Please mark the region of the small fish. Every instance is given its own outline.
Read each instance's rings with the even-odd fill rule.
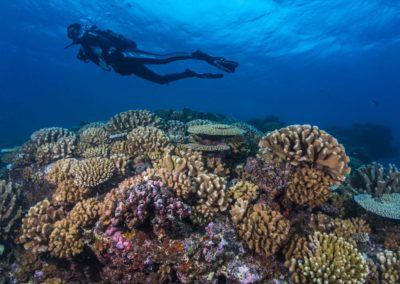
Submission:
[[[8,148],[2,149],[0,151],[1,154],[11,153],[17,151],[20,147],[21,146],[16,146],[12,148]]]

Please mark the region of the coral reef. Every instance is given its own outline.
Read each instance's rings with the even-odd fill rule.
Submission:
[[[90,192],[88,188],[80,187],[75,184],[73,180],[65,180],[57,184],[58,185],[56,191],[54,192],[52,196],[52,200],[53,204],[58,205],[72,205],[86,198]]]
[[[115,171],[115,167],[113,163],[109,159],[105,158],[89,158],[75,163],[72,169],[72,174],[74,177],[74,181],[77,186],[84,187],[94,187],[99,185],[105,182],[110,179],[113,175]]]
[[[342,239],[330,234],[316,232],[309,237],[307,246],[301,240],[295,244],[299,247],[294,250],[290,259],[287,260],[286,264],[290,272],[291,280],[294,283],[364,283],[369,273],[369,267],[365,260],[355,247]]]
[[[98,216],[99,216],[99,202],[94,198],[90,198],[85,200],[84,200],[77,203],[69,213],[68,216],[69,222],[70,220],[72,224],[79,226],[77,227],[84,227],[89,225],[95,221],[96,221]]]
[[[22,199],[21,191],[20,187],[10,182],[8,184],[5,180],[0,180],[0,240],[6,240],[10,238],[13,234],[18,221],[21,218],[22,214],[21,197]]]
[[[147,126],[152,127],[162,127],[162,120],[154,114],[146,110],[131,110],[117,114],[108,121],[105,127],[110,133],[127,133],[138,127],[143,127]]]
[[[354,196],[354,201],[363,208],[367,211],[383,217],[398,220],[400,220],[400,193],[394,193],[390,194],[383,194],[381,198],[375,198],[368,194],[359,194]]]
[[[238,234],[242,237],[249,248],[254,250],[258,253],[268,256],[275,254],[277,251],[287,240],[290,227],[289,222],[283,218],[283,217],[279,212],[272,210],[264,205],[260,204],[255,204],[244,218],[242,222],[238,227]]]
[[[350,160],[346,154],[344,148],[337,140],[327,133],[315,126],[305,125],[293,125],[272,132],[263,138],[259,144],[260,148],[259,155],[262,159],[269,163],[289,163],[295,166],[306,164],[317,168],[330,175],[335,182],[340,183],[344,181],[346,176],[350,171],[348,164]]]
[[[76,255],[82,252],[84,244],[84,242],[79,233],[78,226],[70,220],[66,219],[61,220],[56,222],[52,231],[49,237],[49,244],[48,248],[51,254],[52,255],[61,258],[68,258]]]

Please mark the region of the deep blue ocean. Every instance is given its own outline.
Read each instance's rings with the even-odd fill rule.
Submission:
[[[13,147],[27,140],[32,132],[40,128],[54,126],[71,127],[83,121],[104,121],[116,113],[130,109],[175,109],[187,107],[196,110],[220,113],[243,120],[255,117],[262,118],[268,115],[276,115],[287,124],[313,124],[324,128],[333,126],[350,127],[355,123],[371,123],[391,128],[393,141],[376,145],[380,147],[400,147],[400,28],[400,2],[392,0],[314,0],[206,0],[200,1],[166,0],[139,1],[131,0],[98,0],[94,1],[60,0],[37,1],[27,0],[2,0],[0,12],[0,148]],[[66,36],[66,27],[73,22],[95,24],[100,28],[111,29],[137,42],[140,49],[158,53],[200,50],[240,62],[237,72],[218,80],[186,79],[166,85],[158,85],[133,76],[127,77],[103,71],[93,64],[85,64],[75,58],[79,47],[63,48],[71,42]],[[215,72],[215,68],[195,60],[157,66],[153,69],[163,73],[181,71],[189,68],[201,72]],[[391,137],[377,132],[363,139],[377,141]],[[382,162],[400,162],[394,150],[390,156],[381,158]]]

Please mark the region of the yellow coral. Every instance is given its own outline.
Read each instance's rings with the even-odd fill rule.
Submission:
[[[351,243],[355,246],[360,242],[365,242],[369,240],[369,234],[371,233],[371,229],[367,222],[361,218],[339,219],[340,218],[333,220],[334,227],[335,227],[333,232],[336,236],[344,238],[347,241]]]
[[[239,234],[243,239],[248,247],[263,255],[268,256],[275,254],[282,245],[286,242],[288,235],[290,226],[288,221],[284,219],[282,215],[277,211],[272,210],[263,204],[257,204],[252,206],[252,207],[239,225],[238,230]]]
[[[328,234],[319,232],[315,232],[314,234],[309,236],[308,242],[305,246],[304,242],[299,242],[298,245],[301,246],[301,250],[297,250],[297,253],[293,253],[291,258],[285,263],[289,270],[292,283],[357,283],[361,284],[365,282],[369,273],[369,267],[366,261],[354,246],[344,240],[332,234]]]
[[[67,219],[63,219],[54,223],[54,228],[50,235],[49,240],[49,248],[50,254],[56,257],[63,258],[69,258],[74,256],[82,252],[84,245],[84,241],[81,236],[79,232],[78,226]]]
[[[84,200],[77,203],[74,207],[69,213],[68,218],[71,222],[79,227],[84,227],[90,224],[94,221],[95,221],[99,214],[99,202],[94,198],[90,198],[85,200]]]
[[[67,158],[69,159],[62,159],[55,162],[51,165],[45,178],[49,181],[53,183],[57,184],[72,177],[72,169],[74,165],[78,162],[78,160],[71,158]]]
[[[386,284],[395,284],[399,283],[400,279],[400,249],[396,252],[386,250],[377,254],[378,267],[379,279],[379,283]]]
[[[237,182],[234,186],[230,187],[228,191],[228,196],[229,200],[232,204],[232,209],[231,207],[230,213],[232,220],[237,225],[243,218],[245,214],[250,203],[257,198],[258,194],[258,186],[250,182],[240,180],[242,181]]]
[[[113,175],[115,170],[115,166],[109,159],[105,158],[90,158],[77,162],[72,169],[72,173],[74,177],[74,181],[77,186],[86,187],[94,187],[103,183],[110,179]]]
[[[259,156],[268,163],[289,163],[295,166],[301,165],[305,163],[318,168],[331,176],[335,182],[340,183],[345,180],[346,175],[350,173],[350,169],[348,165],[350,158],[346,155],[344,147],[333,137],[324,131],[315,126],[307,125],[292,125],[272,132],[262,138],[259,144],[260,148],[259,152]]]
[[[56,190],[52,196],[52,200],[55,205],[61,205],[74,204],[86,198],[86,197],[89,193],[89,189],[82,187],[77,186],[72,180],[65,180],[61,182],[58,185]]]
[[[82,157],[86,158],[103,157],[107,157],[108,155],[109,150],[107,145],[102,145],[100,146],[87,148],[82,154]]]
[[[322,205],[323,203],[327,201],[330,196],[331,192],[330,187],[333,181],[331,177],[327,175],[322,171],[315,168],[311,168],[307,166],[303,166],[294,172],[290,178],[289,184],[286,193],[286,197],[297,204],[303,205],[316,206]]]

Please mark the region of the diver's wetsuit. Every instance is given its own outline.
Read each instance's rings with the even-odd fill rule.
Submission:
[[[237,62],[227,61],[221,57],[212,57],[199,51],[192,53],[184,52],[180,52],[161,55],[144,51],[137,49],[137,44],[130,40],[109,30],[105,31],[99,29],[94,26],[84,32],[81,38],[75,42],[82,45],[77,57],[86,62],[91,61],[106,71],[110,71],[110,65],[118,73],[122,75],[135,75],[144,79],[160,84],[166,84],[181,79],[193,77],[204,78],[221,78],[224,74],[197,73],[187,68],[184,72],[165,75],[157,74],[145,66],[145,64],[164,64],[180,60],[195,59],[204,60],[213,65],[213,60],[222,59],[231,64],[231,69],[223,70],[227,72],[233,72],[238,65]]]

